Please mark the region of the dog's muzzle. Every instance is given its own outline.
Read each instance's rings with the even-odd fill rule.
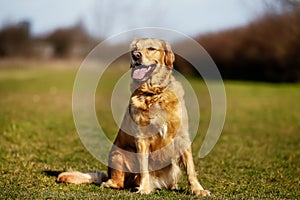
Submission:
[[[133,77],[131,78],[137,81],[144,81],[149,78],[152,73],[156,67],[156,64],[153,64],[148,66],[144,65],[138,65],[134,67],[133,67],[131,75]]]

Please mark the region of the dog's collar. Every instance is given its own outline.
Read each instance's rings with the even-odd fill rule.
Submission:
[[[164,85],[163,86],[161,85],[154,85],[150,83],[148,83],[146,82],[139,87],[138,88],[137,90],[140,90],[143,94],[147,96],[151,96],[158,95],[162,93],[167,89],[168,89],[169,85],[171,84],[171,80],[167,80],[169,81]]]

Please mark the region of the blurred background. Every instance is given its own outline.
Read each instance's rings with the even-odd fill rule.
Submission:
[[[197,40],[209,53],[217,65],[223,77],[227,79],[252,80],[274,82],[300,82],[300,17],[298,0],[227,0],[226,3],[216,0],[191,0],[184,2],[177,0],[154,1],[148,0],[139,1],[125,0],[120,1],[112,0],[79,0],[75,2],[70,0],[60,1],[40,0],[34,2],[12,0],[0,2],[0,59],[17,58],[44,59],[58,59],[83,58],[101,41],[108,37],[133,28],[152,27],[159,27],[171,29],[181,32]],[[194,72],[189,64],[179,57],[176,66],[178,70],[193,75]],[[170,43],[176,43],[184,46],[184,41],[175,40]],[[186,70],[189,66],[190,70]]]

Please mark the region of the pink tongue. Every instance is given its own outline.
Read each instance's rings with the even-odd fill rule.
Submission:
[[[140,79],[144,78],[144,77],[148,71],[147,68],[140,68],[142,69],[138,69],[134,70],[133,75],[132,74],[133,79]]]

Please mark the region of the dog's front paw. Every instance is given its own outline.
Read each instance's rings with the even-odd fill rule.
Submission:
[[[139,187],[137,192],[135,193],[142,194],[150,194],[152,191],[149,187],[145,188],[146,187]]]
[[[198,196],[207,197],[211,196],[210,195],[210,192],[211,191],[198,189],[196,190],[191,191],[194,192],[192,193]]]
[[[102,183],[101,186],[101,187],[108,188],[112,188],[117,189],[122,188],[120,186],[111,179],[107,180],[107,181]]]

